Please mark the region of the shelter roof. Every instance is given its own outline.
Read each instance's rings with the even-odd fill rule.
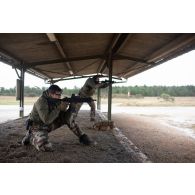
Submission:
[[[108,57],[111,53],[113,62],[113,76],[123,78],[127,78],[137,74],[194,49],[195,47],[195,34],[169,33],[96,33],[35,33],[2,33],[0,36],[0,60],[12,66],[12,67],[21,69],[23,67],[26,71],[39,77],[48,80],[55,79],[74,78],[85,75],[100,74],[108,74]]]

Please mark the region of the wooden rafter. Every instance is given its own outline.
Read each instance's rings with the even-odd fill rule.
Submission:
[[[112,49],[116,43],[118,39],[120,36],[120,34],[114,34],[112,40],[107,47],[104,53],[105,56],[109,55],[108,54]],[[106,59],[103,59],[101,63],[100,64],[97,69],[97,73],[100,73],[102,69],[106,63]]]
[[[19,59],[12,54],[8,52],[3,49],[0,48],[0,61],[1,61],[6,64],[13,66],[15,68],[21,68],[21,66],[22,60]]]
[[[36,62],[26,63],[27,67],[30,68],[37,67],[35,66],[42,65],[55,64],[59,63],[68,62],[77,61],[88,60],[92,59],[105,58],[105,56],[101,55],[95,55],[91,56],[86,56],[70,58],[65,58],[50,60],[40,61]]]
[[[47,35],[50,41],[55,43],[56,46],[60,54],[63,58],[67,58],[67,56],[64,51],[62,46],[61,45],[59,41],[55,35],[54,33],[47,33]],[[66,69],[67,67],[70,75],[74,75],[74,72],[72,67],[70,63],[71,62],[66,61],[68,62],[64,62],[66,67]]]
[[[148,65],[148,69],[158,64],[160,64],[166,61],[168,60],[166,59],[171,59],[171,56],[173,56],[173,54],[169,57],[170,53],[173,53],[176,51],[178,51],[179,52],[175,52],[178,54],[180,52],[177,50],[183,49],[181,48],[189,44],[193,41],[195,40],[195,36],[189,36],[189,34],[185,34],[178,37],[169,43],[165,45],[165,46],[154,52],[147,58],[148,60],[146,61]],[[125,73],[119,75],[122,76],[127,77],[134,68],[140,64],[141,63],[136,63],[129,68],[130,69],[125,70]]]
[[[113,57],[115,55],[119,52],[119,50],[123,47],[127,40],[129,36],[129,34],[127,33],[121,33],[123,34],[118,34],[118,36],[114,37],[114,38],[111,44],[110,45],[109,52],[111,52]],[[102,66],[100,70],[100,73],[103,73],[106,68],[106,63],[107,65],[106,60],[105,62]]]

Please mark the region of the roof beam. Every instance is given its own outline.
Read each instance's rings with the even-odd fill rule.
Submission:
[[[14,56],[6,51],[0,48],[0,61],[1,61],[6,64],[10,65],[15,68],[21,68],[21,65],[22,61],[18,59]]]
[[[195,42],[195,35],[193,36],[192,36],[188,34],[185,34],[178,37],[169,43],[165,45],[165,46],[154,52],[147,58],[147,64],[151,64],[148,67],[148,69],[152,67],[162,63],[166,61],[171,59],[175,57],[171,57],[172,55],[169,58],[170,53],[176,52],[176,54],[174,55],[178,56],[177,54],[182,52],[177,51],[180,50],[185,46],[192,43],[194,40]],[[135,64],[131,66],[128,70],[125,71],[125,74],[121,75],[125,77],[127,77],[133,69],[135,67],[141,63],[135,63]]]
[[[95,75],[93,74],[89,75],[78,76],[70,77],[58,79],[53,79],[52,82],[55,83],[61,81],[71,80],[76,79],[85,78],[92,77]],[[112,79],[121,80],[123,79],[118,77],[112,76]],[[108,75],[99,75],[101,78],[101,76],[104,77],[108,77]],[[52,81],[47,81],[50,82]]]
[[[76,71],[76,75],[77,74],[82,71],[94,65],[94,64],[99,62],[100,61],[102,60],[100,59],[98,59],[94,61],[88,64],[87,64],[78,70]]]
[[[142,67],[140,67],[136,68],[134,74],[133,71],[134,71],[133,69],[131,73],[131,70],[128,74],[124,75],[127,77],[128,76],[132,76],[141,72],[143,72],[154,67],[159,65],[163,63],[179,56],[191,51],[195,49],[195,45],[190,45],[189,47],[182,49],[184,50],[180,50],[180,52],[175,53],[175,54],[166,58],[161,61],[159,61],[156,63],[152,63],[149,65]]]
[[[120,34],[120,36],[112,49],[112,55],[115,55],[118,51],[119,53],[119,51],[125,44],[129,36],[129,33],[124,33]]]
[[[112,42],[111,41],[110,47],[107,54],[110,52],[112,53],[112,56],[116,54],[118,54],[116,53],[120,51],[119,50],[123,47],[127,40],[129,36],[129,33],[120,33],[122,34],[118,34],[117,36],[115,35]],[[105,61],[100,70],[100,73],[103,73],[106,67],[107,61]]]
[[[145,60],[141,59],[128,56],[120,55],[115,55],[113,58],[113,60],[128,60],[132,61],[146,64],[151,64],[149,63]]]
[[[55,43],[56,46],[60,54],[63,58],[67,58],[67,57],[59,41],[56,37],[54,33],[47,33],[47,35],[50,41]],[[65,62],[66,66],[68,69],[69,73],[71,76],[74,75],[74,72],[72,67],[71,66],[70,62]]]
[[[51,79],[49,76],[44,73],[43,73],[39,70],[35,69],[31,70],[32,69],[28,69],[27,71],[26,69],[26,72],[32,75],[45,80],[46,79]]]
[[[178,37],[169,43],[167,44],[163,47],[151,54],[148,59],[148,62],[154,62],[160,60],[171,53],[172,52],[173,52],[178,49],[183,47],[184,46],[188,44],[192,41],[195,40],[195,35],[193,36],[190,35],[192,34],[186,34],[182,35]]]
[[[112,39],[111,44],[110,42],[104,53],[105,55],[106,57],[110,51],[111,52],[112,49],[116,43],[120,36],[120,34],[114,34],[113,38]],[[97,69],[97,73],[100,73],[102,69],[106,63],[106,59],[103,59],[103,60]]]
[[[30,63],[26,63],[27,67],[30,68],[37,67],[35,66],[41,65],[54,64],[66,62],[79,61],[85,60],[96,59],[100,58],[104,59],[106,57],[103,55],[95,55],[93,56],[87,56],[79,57],[69,58],[65,58],[50,60],[35,62]]]

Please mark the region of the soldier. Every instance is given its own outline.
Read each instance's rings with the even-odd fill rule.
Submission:
[[[94,94],[95,94],[95,90],[98,88],[106,88],[108,85],[108,83],[100,83],[99,81],[99,77],[101,77],[100,75],[96,75],[91,78],[91,77],[87,79],[84,85],[80,90],[79,92],[79,96],[83,98],[86,97],[91,97],[91,99]],[[95,121],[95,105],[94,101],[90,101],[92,102],[88,103],[91,109],[90,114],[90,119],[91,121]],[[77,103],[76,106],[76,115],[73,117],[76,117],[83,103]]]
[[[48,137],[48,133],[60,127],[65,124],[66,124],[73,133],[78,137],[80,142],[86,145],[90,145],[91,142],[89,138],[86,134],[82,132],[78,125],[74,121],[72,116],[72,112],[75,111],[75,104],[71,103],[71,104],[61,101],[50,101],[53,100],[60,99],[61,97],[62,90],[59,86],[55,85],[51,85],[47,90],[43,92],[42,96],[36,101],[30,114],[28,120],[28,131],[26,135],[22,140],[22,144],[25,145],[31,144],[39,151],[53,151],[52,145],[49,141]]]

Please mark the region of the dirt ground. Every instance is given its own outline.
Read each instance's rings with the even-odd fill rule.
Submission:
[[[55,163],[124,163],[139,162],[131,156],[117,140],[113,134],[111,130],[105,131],[98,131],[92,128],[93,123],[89,119],[89,111],[81,111],[77,119],[78,122],[83,131],[84,131],[98,144],[90,146],[87,146],[80,144],[77,137],[65,126],[62,127],[54,131],[49,134],[50,140],[53,144],[54,148],[54,152],[38,152],[34,147],[30,146],[23,146],[19,143],[25,134],[25,130],[24,125],[25,118],[6,122],[7,123],[0,124],[0,163],[40,163],[44,162]],[[97,116],[97,120],[100,120],[99,116]]]
[[[85,146],[79,143],[78,138],[65,126],[62,127],[54,131],[49,134],[50,140],[53,144],[54,148],[54,152],[38,152],[33,146],[22,146],[20,142],[26,131],[24,125],[26,118],[9,121],[0,125],[0,163],[40,163],[44,162],[55,163],[129,163],[140,162],[136,158],[123,147],[116,138],[111,130],[105,131],[98,131],[92,128],[93,124],[89,119],[89,111],[81,111],[77,119],[80,126],[97,144],[90,146]],[[182,132],[177,131],[175,128],[168,127],[149,117],[141,116],[134,116],[126,114],[113,114],[112,118],[116,125],[127,138],[137,146],[141,152],[147,156],[150,161],[161,163],[191,163],[195,162],[195,140],[187,136]],[[101,120],[99,115],[95,120]]]
[[[126,114],[118,114],[112,114],[112,118],[115,122],[116,126],[121,130],[123,134],[135,144],[152,162],[167,163],[195,163],[195,139],[192,138],[186,135],[182,132],[180,132],[174,128],[166,126],[162,124],[157,120],[150,117],[140,116],[134,116]]]

